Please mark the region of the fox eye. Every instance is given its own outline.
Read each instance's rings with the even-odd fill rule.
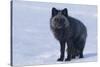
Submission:
[[[63,18],[55,18],[55,20],[53,21],[58,22],[65,22],[65,19]]]
[[[60,20],[57,18],[55,18],[55,22],[58,22]]]

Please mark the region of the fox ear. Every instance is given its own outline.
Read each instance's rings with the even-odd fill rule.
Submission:
[[[68,17],[68,12],[67,8],[66,8],[62,10],[62,14],[67,17]]]
[[[56,14],[57,16],[58,10],[57,9],[53,7],[52,10],[52,16],[53,18]]]

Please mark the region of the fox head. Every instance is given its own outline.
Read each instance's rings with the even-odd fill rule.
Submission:
[[[59,29],[62,28],[67,27],[69,25],[68,16],[68,12],[67,8],[65,8],[62,10],[57,10],[57,9],[53,7],[52,9],[52,13],[51,22],[52,27],[59,28]]]

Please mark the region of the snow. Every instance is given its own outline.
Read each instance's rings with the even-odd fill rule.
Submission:
[[[50,64],[69,63],[84,62],[97,61],[97,7],[94,5],[82,5],[66,4],[48,3],[35,2],[21,1],[14,1],[13,6],[13,49],[13,65],[16,66],[31,65],[46,64]],[[50,29],[50,24],[49,19],[50,21],[51,11],[52,7],[55,7],[59,9],[68,8],[69,14],[70,15],[76,18],[77,18],[83,22],[86,26],[88,31],[88,35],[86,45],[84,51],[84,57],[83,59],[79,59],[77,58],[72,60],[68,62],[57,62],[57,60],[59,57],[60,52],[59,54],[60,47],[59,43],[54,37],[51,30]]]

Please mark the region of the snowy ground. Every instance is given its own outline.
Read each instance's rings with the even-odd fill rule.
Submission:
[[[64,4],[47,3],[27,2],[29,1],[25,2],[17,1],[13,3],[13,65],[22,65],[20,66],[26,65],[30,65],[47,64],[64,63],[69,63],[91,61],[97,61],[97,18],[96,14],[97,12],[97,8],[96,6],[82,5]],[[49,22],[50,24],[49,20],[51,15],[51,11],[52,7],[55,7],[61,9],[67,7],[69,11],[69,15],[73,16],[73,17],[77,18],[83,22],[86,26],[88,31],[88,36],[86,44],[84,51],[84,54],[85,58],[81,59],[75,59],[69,62],[56,62],[57,58],[59,58],[59,54],[60,46],[58,42],[54,37],[50,29]]]

